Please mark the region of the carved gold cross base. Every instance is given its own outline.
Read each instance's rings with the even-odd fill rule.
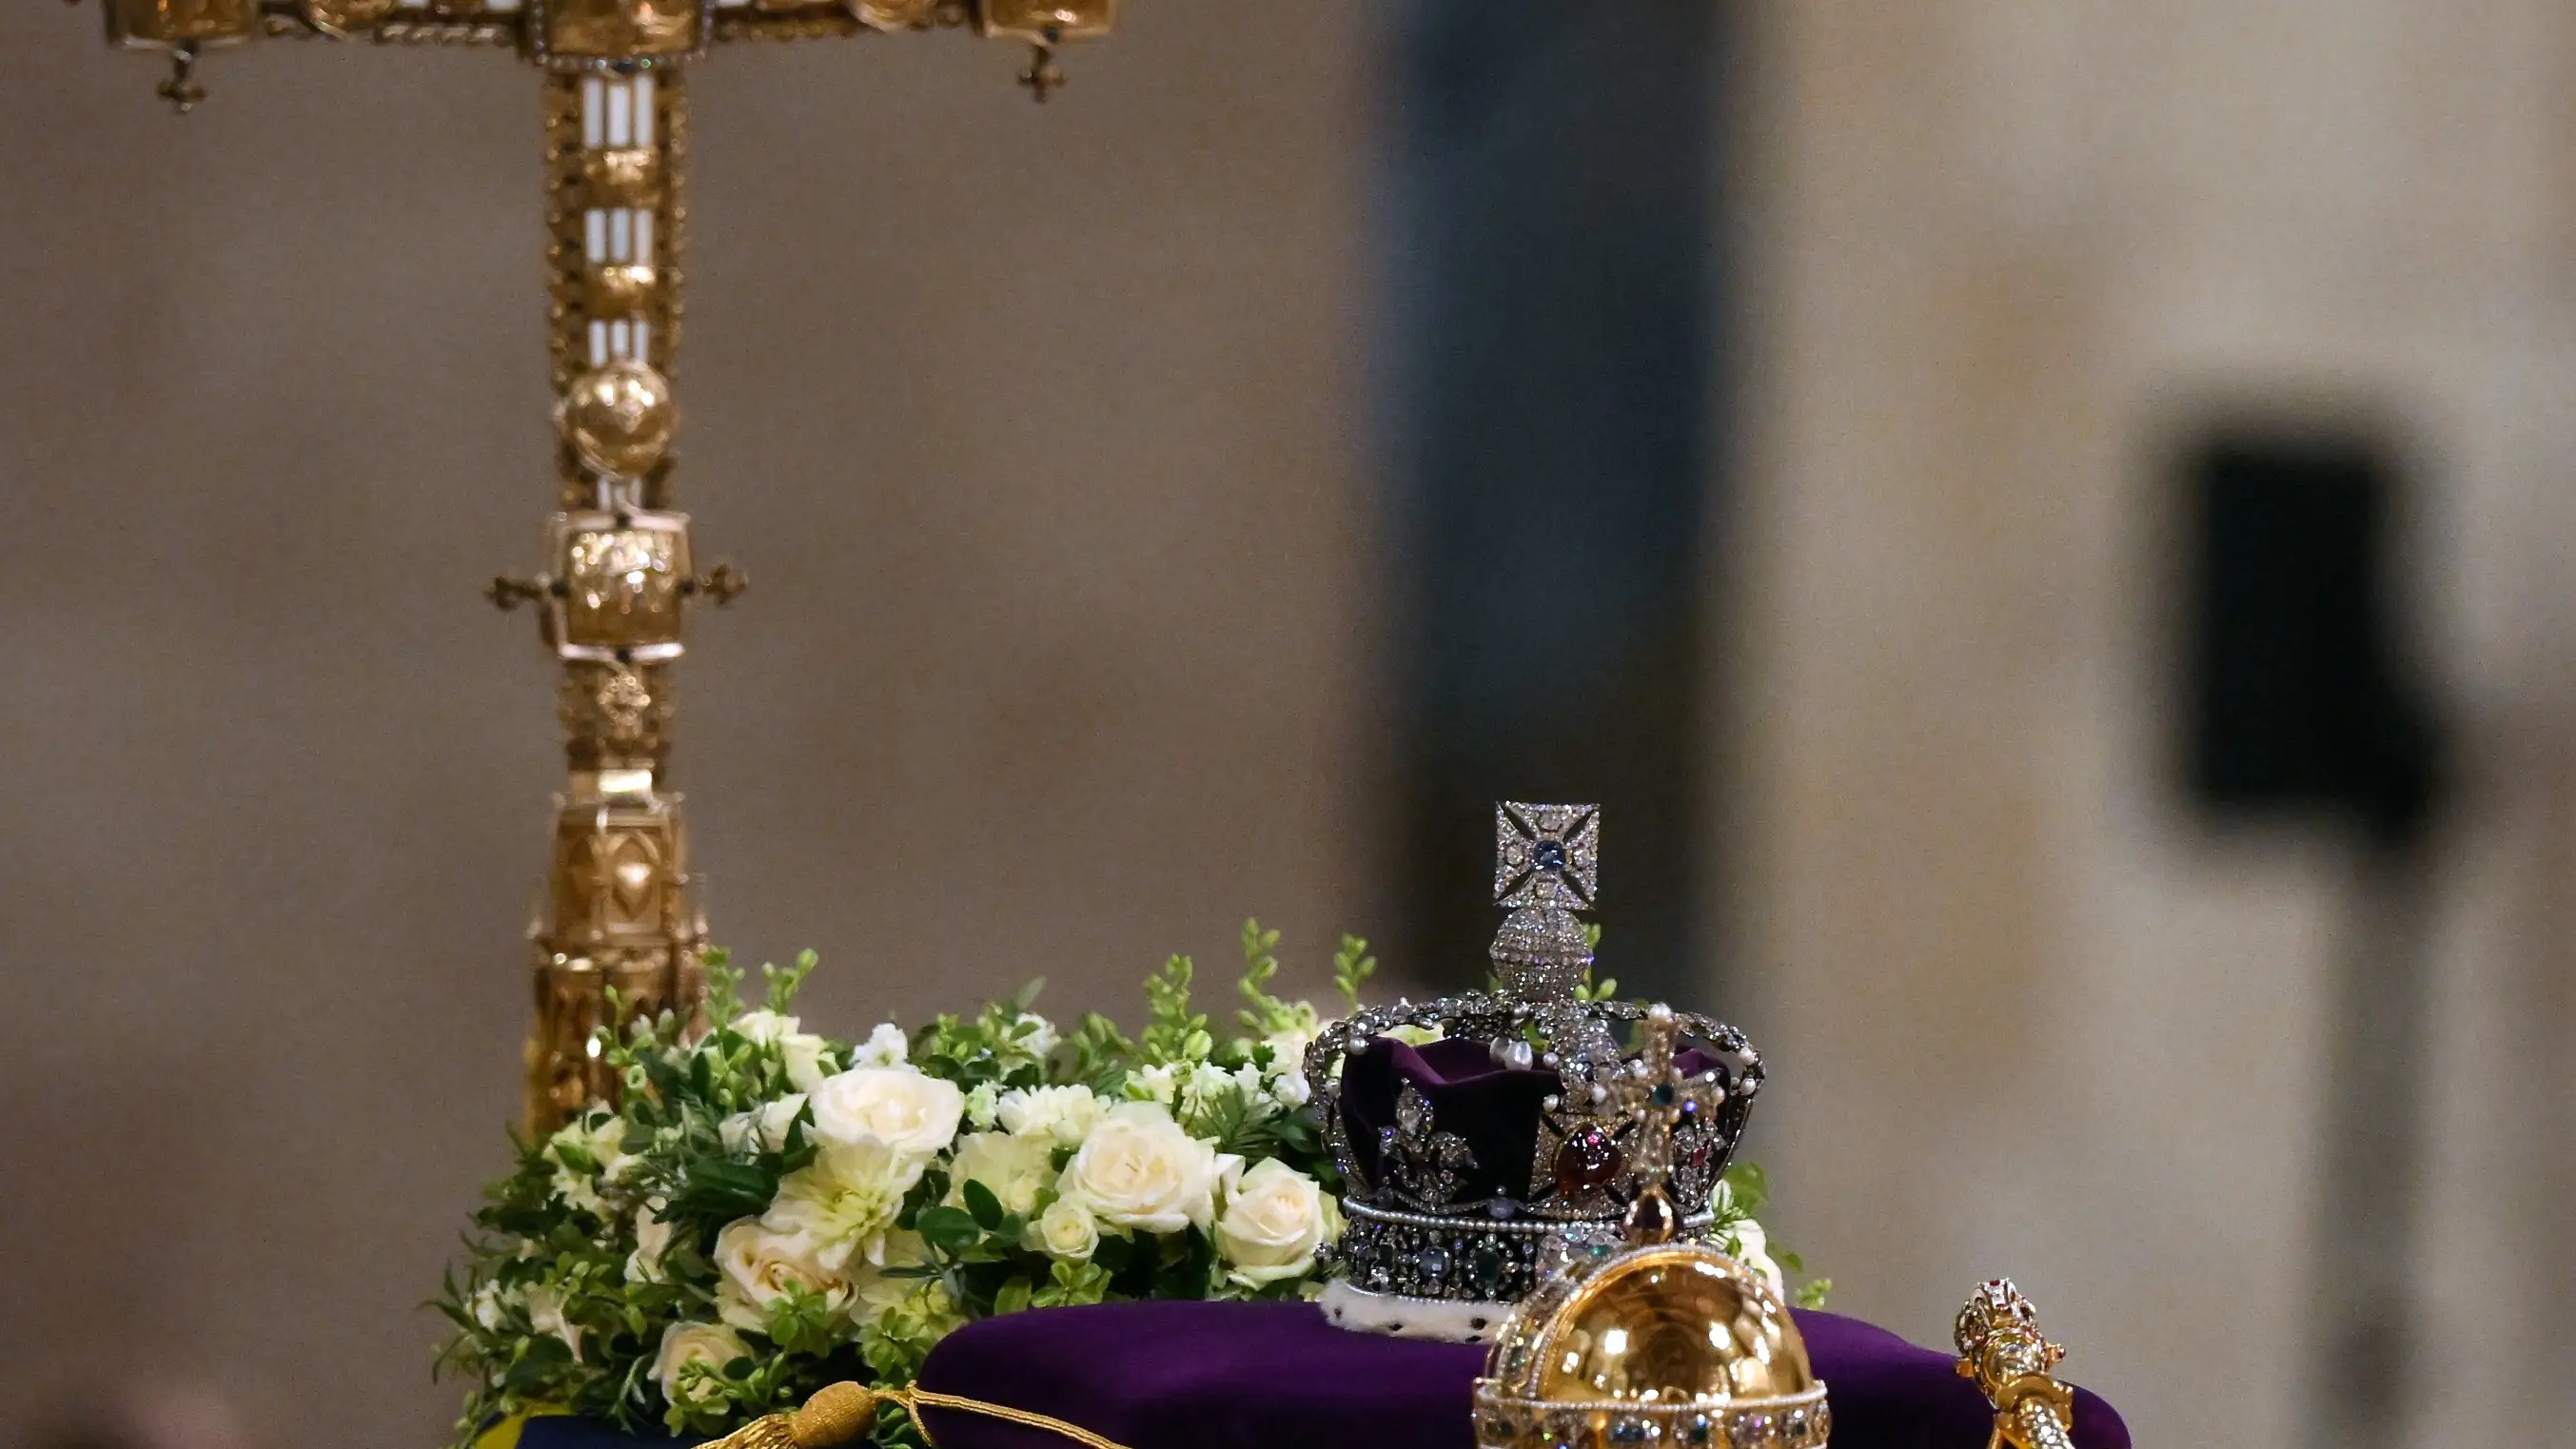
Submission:
[[[536,1021],[527,1048],[526,1117],[530,1131],[545,1133],[617,1088],[598,1050],[598,1031],[668,1010],[693,1020],[703,1008],[705,923],[693,900],[681,798],[669,788],[673,666],[684,652],[687,607],[700,598],[727,603],[745,584],[731,565],[697,569],[687,515],[673,511],[674,359],[679,339],[687,132],[685,69],[721,41],[810,39],[961,26],[1036,48],[1021,81],[1041,102],[1064,83],[1056,46],[1110,30],[1116,0],[102,0],[113,43],[168,52],[174,69],[159,93],[184,112],[206,99],[196,68],[202,51],[264,37],[508,47],[542,69],[551,336],[559,485],[544,576],[495,580],[489,596],[504,609],[535,605],[544,643],[563,669],[559,715],[566,742],[568,786],[557,799],[547,902],[532,932]]]

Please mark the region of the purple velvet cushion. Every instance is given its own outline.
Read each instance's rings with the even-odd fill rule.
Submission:
[[[1470,1385],[1484,1363],[1481,1348],[1376,1337],[1332,1328],[1310,1305],[1166,1303],[1030,1311],[984,1320],[955,1333],[932,1353],[923,1376],[924,1387],[1062,1417],[1136,1449],[1470,1449]],[[1891,1333],[1845,1316],[1803,1311],[1796,1314],[1815,1368],[1831,1390],[1834,1449],[1983,1449],[1993,1419],[1976,1390],[1953,1372],[1951,1356],[1911,1345]],[[975,1415],[933,1410],[926,1416],[941,1449],[1073,1449],[1062,1437]],[[640,1449],[649,1443],[585,1421],[557,1418],[529,1422],[520,1449]],[[2079,1391],[2075,1435],[2079,1449],[2130,1449],[2129,1433],[2107,1402]]]
[[[1041,1412],[1081,1425],[1133,1449],[1472,1449],[1469,1394],[1485,1358],[1482,1348],[1377,1337],[1334,1329],[1311,1305],[1162,1302],[1034,1311],[983,1320],[955,1333],[933,1352],[923,1373],[923,1387]],[[1817,1373],[1830,1387],[1836,1449],[1984,1449],[1993,1416],[1976,1390],[1954,1373],[1951,1356],[1915,1347],[1891,1333],[1839,1315],[1801,1311],[1797,1317]],[[952,1410],[926,1416],[941,1449],[1068,1449],[1059,1436]],[[2089,1393],[2079,1395],[2075,1437],[2081,1449],[2129,1449],[2129,1433],[2109,1405]]]

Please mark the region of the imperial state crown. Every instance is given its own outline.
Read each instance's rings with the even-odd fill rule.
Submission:
[[[1645,1011],[1634,1004],[1586,999],[1594,939],[1575,912],[1591,909],[1598,890],[1600,811],[1597,806],[1506,803],[1497,807],[1496,899],[1509,912],[1490,949],[1495,979],[1488,990],[1363,1010],[1326,1028],[1307,1051],[1304,1068],[1344,1185],[1347,1228],[1335,1251],[1323,1307],[1346,1328],[1482,1343],[1540,1280],[1543,1244],[1553,1234],[1611,1236],[1647,1184],[1638,1113],[1663,1096],[1675,1101],[1669,1177],[1662,1190],[1684,1235],[1710,1225],[1709,1198],[1735,1149],[1763,1077],[1761,1060],[1738,1029],[1699,1015],[1672,1014],[1681,1095],[1623,1043]]]

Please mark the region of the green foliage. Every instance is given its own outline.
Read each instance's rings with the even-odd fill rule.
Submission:
[[[1207,1030],[1207,1016],[1190,1011],[1194,964],[1189,955],[1170,956],[1160,973],[1145,980],[1149,1022],[1139,1041],[1142,1062],[1153,1067],[1205,1061],[1215,1045]]]
[[[1333,972],[1335,986],[1350,1012],[1356,1013],[1361,1007],[1361,990],[1378,969],[1378,962],[1374,956],[1367,954],[1367,943],[1364,939],[1345,934],[1334,955]]]

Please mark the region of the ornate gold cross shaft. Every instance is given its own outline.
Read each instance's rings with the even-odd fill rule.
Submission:
[[[202,52],[263,37],[507,47],[542,70],[552,358],[560,486],[545,576],[495,580],[489,596],[504,609],[535,604],[545,645],[562,666],[560,709],[570,779],[557,804],[546,905],[532,930],[536,1017],[527,1052],[526,1116],[532,1130],[545,1131],[615,1088],[593,1042],[617,1015],[697,1014],[703,1001],[705,924],[693,901],[680,798],[670,790],[671,667],[683,655],[686,608],[699,598],[726,603],[745,583],[730,565],[696,568],[688,517],[673,510],[674,358],[679,340],[687,67],[724,41],[810,39],[959,27],[1036,48],[1022,81],[1041,102],[1064,83],[1055,48],[1111,29],[1116,0],[102,0],[112,42],[168,53],[174,68],[159,92],[183,112],[206,99],[196,68]]]

